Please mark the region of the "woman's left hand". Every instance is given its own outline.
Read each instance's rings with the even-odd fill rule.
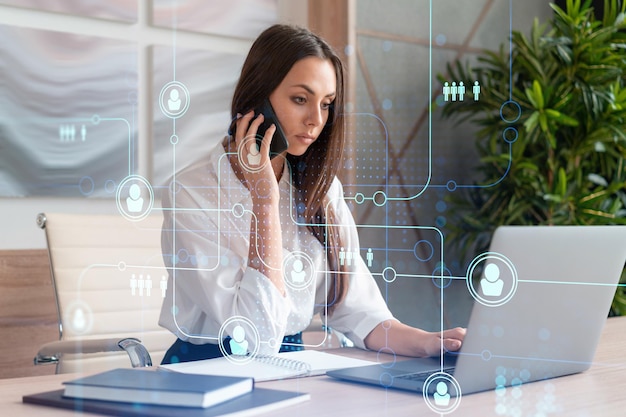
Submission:
[[[410,326],[395,320],[391,320],[381,323],[375,327],[365,339],[365,344],[368,349],[373,350],[379,350],[383,348],[389,348],[399,355],[419,357],[434,356],[438,356],[447,351],[458,351],[462,345],[466,332],[466,328],[458,327],[442,331],[430,332]]]
[[[466,332],[466,328],[456,327],[457,328],[448,329],[441,332],[432,332],[429,340],[425,348],[427,356],[438,356],[442,351],[442,346],[444,351],[457,351],[461,348]]]

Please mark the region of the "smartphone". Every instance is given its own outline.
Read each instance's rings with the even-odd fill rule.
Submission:
[[[271,105],[269,99],[265,99],[259,108],[255,109],[255,117],[259,114],[264,114],[264,121],[258,128],[256,136],[257,145],[260,149],[263,138],[267,129],[273,124],[277,126],[271,142],[270,149],[270,160],[288,149],[288,143],[285,134]],[[231,135],[235,136],[236,120],[234,120],[229,131]]]
[[[261,143],[267,129],[273,124],[277,126],[271,142],[270,149],[270,159],[287,150],[288,144],[285,134],[271,105],[269,99],[265,99],[260,108],[255,111],[255,114],[264,114],[264,121],[259,127],[257,133],[257,144],[260,150]]]

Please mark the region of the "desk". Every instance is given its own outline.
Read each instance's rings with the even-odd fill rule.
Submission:
[[[626,414],[626,395],[622,392],[626,387],[626,317],[608,319],[591,369],[580,374],[522,385],[517,397],[510,388],[501,396],[492,391],[463,396],[459,408],[449,415],[462,416],[534,416],[542,409],[545,416],[622,416]],[[394,417],[439,415],[430,410],[420,395],[368,386],[341,382],[325,376],[312,377],[259,383],[263,387],[287,390],[296,390],[311,393],[311,400],[292,407],[270,412],[271,417],[309,416],[314,417],[327,416]],[[25,404],[20,401],[23,395],[62,388],[61,382],[73,378],[77,375],[49,375],[43,376],[0,380],[0,408],[2,415],[15,417],[34,416],[77,416],[83,414],[64,410]],[[333,353],[349,354],[363,359],[376,360],[376,353],[347,349],[343,349]],[[517,408],[519,413],[512,413]]]

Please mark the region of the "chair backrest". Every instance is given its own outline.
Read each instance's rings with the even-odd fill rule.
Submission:
[[[58,311],[60,340],[84,340],[88,339],[136,337],[141,340],[150,353],[154,364],[158,364],[169,346],[175,341],[175,335],[157,325],[168,275],[163,263],[160,242],[162,219],[160,215],[151,215],[139,221],[131,221],[119,215],[88,215],[45,213],[37,220],[46,233]],[[130,367],[128,356],[123,352],[74,355],[63,355],[56,372],[98,371],[115,367]]]

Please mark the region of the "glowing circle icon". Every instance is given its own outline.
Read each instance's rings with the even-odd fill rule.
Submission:
[[[450,374],[443,372],[436,372],[429,376],[424,383],[423,388],[423,397],[426,403],[431,410],[442,415],[451,413],[457,409],[460,404],[462,396],[461,388],[457,380]]]
[[[149,215],[154,205],[154,194],[151,184],[144,178],[137,175],[131,175],[123,180],[117,188],[116,197],[116,204],[119,212],[127,219],[133,221],[140,221]]]
[[[231,362],[235,364],[242,365],[247,363],[254,359],[258,351],[260,343],[260,337],[257,328],[248,318],[241,316],[233,316],[226,320],[220,328],[218,335],[219,347],[224,357]]]
[[[163,113],[168,117],[175,119],[183,116],[188,109],[190,104],[190,95],[188,90],[185,85],[177,81],[171,81],[162,88],[159,97],[159,105]]]
[[[313,280],[313,278],[316,274],[313,262],[309,255],[303,252],[298,251],[292,253],[286,257],[283,263],[283,269],[285,278],[285,282],[287,286],[295,290],[301,290],[307,288]]]
[[[475,299],[475,300],[488,307],[497,307],[502,305],[509,301],[514,295],[517,289],[518,281],[518,274],[512,262],[505,256],[496,252],[487,252],[478,256],[472,261],[467,270],[466,281],[470,293]],[[483,270],[479,280],[474,279],[477,271]]]
[[[71,303],[64,313],[65,318],[65,322],[74,334],[84,334],[90,332],[93,325],[93,316],[90,308],[85,302],[78,300]]]

